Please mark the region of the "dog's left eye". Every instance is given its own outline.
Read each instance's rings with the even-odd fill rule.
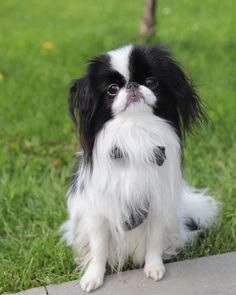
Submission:
[[[148,88],[153,89],[157,88],[159,84],[157,79],[154,77],[149,77],[145,79],[145,84]]]
[[[112,96],[114,96],[118,93],[120,89],[119,85],[115,84],[110,84],[112,85],[109,85],[107,89],[107,93]]]

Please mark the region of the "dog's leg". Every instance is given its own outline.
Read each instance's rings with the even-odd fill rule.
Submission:
[[[155,281],[161,280],[163,277],[165,273],[165,267],[162,260],[163,244],[163,236],[164,230],[163,225],[156,220],[156,217],[152,217],[154,218],[150,221],[150,227],[147,238],[145,261],[144,273],[145,273],[147,277],[152,279]]]
[[[98,288],[103,284],[106,265],[107,258],[108,254],[108,229],[106,224],[103,219],[101,222],[101,217],[95,218],[89,221],[90,225],[88,225],[89,236],[89,240],[90,256],[91,258],[88,266],[85,272],[80,281],[80,284],[83,291],[89,292],[94,290]]]

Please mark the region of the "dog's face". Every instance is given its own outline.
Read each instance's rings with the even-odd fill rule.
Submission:
[[[150,109],[154,108],[158,100],[159,85],[157,72],[153,66],[148,56],[140,56],[140,50],[134,50],[132,46],[128,46],[115,50],[108,53],[110,60],[111,71],[113,72],[114,78],[111,84],[106,87],[106,98],[111,101],[111,111],[113,116],[117,116],[122,113],[129,111],[136,112],[137,108],[142,109]]]
[[[96,136],[106,122],[124,114],[128,116],[140,112],[150,112],[155,115],[167,120],[173,127],[179,136],[190,129],[192,124],[201,120],[204,116],[198,97],[190,83],[181,69],[165,50],[156,46],[143,46],[129,45],[111,51],[104,55],[97,57],[91,61],[84,77],[79,80],[74,81],[69,94],[69,109],[73,120],[77,127],[77,113],[79,116],[79,123],[81,144],[87,158],[91,157],[93,146]]]

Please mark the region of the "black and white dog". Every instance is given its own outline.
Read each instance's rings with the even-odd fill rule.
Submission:
[[[134,264],[143,266],[146,276],[156,281],[161,279],[166,271],[162,259],[176,254],[195,234],[211,225],[217,215],[218,203],[204,192],[192,188],[184,182],[181,169],[184,135],[205,118],[201,103],[192,85],[180,67],[161,46],[150,46],[128,45],[109,52],[90,61],[85,75],[80,79],[74,81],[69,94],[69,109],[74,122],[79,131],[82,149],[79,158],[79,164],[68,193],[68,204],[69,218],[63,226],[64,236],[68,243],[74,248],[76,262],[85,267],[85,272],[80,282],[82,289],[89,292],[103,285],[106,262],[120,269],[128,257],[132,257]]]

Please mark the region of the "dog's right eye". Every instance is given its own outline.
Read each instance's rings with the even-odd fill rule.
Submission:
[[[107,89],[107,93],[112,96],[118,95],[116,94],[119,92],[120,88],[117,84],[112,84],[110,85],[109,85]]]
[[[146,77],[145,84],[148,88],[149,88],[153,90],[158,87],[159,84],[157,79],[154,77],[148,77],[147,79]]]

